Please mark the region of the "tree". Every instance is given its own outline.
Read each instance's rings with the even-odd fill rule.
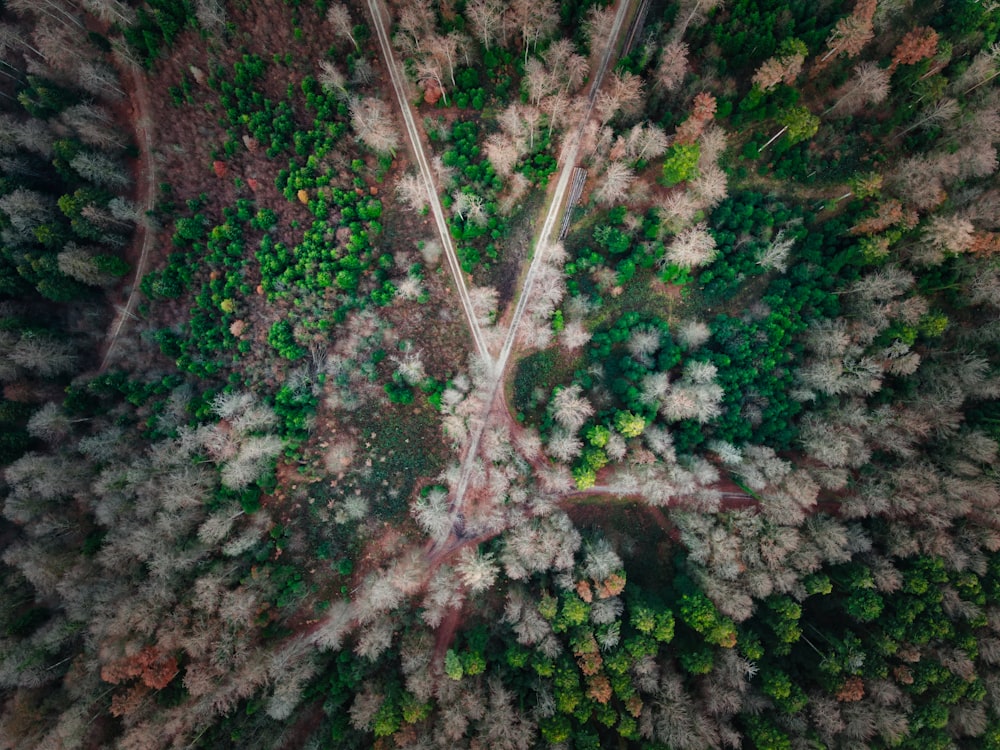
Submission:
[[[195,0],[195,15],[200,26],[207,31],[218,34],[225,30],[227,22],[227,18],[225,10],[220,0]]]
[[[826,110],[826,113],[834,112],[846,115],[854,114],[865,104],[873,105],[881,103],[888,97],[890,90],[891,71],[882,68],[872,62],[863,62],[854,67],[854,75],[834,104]]]
[[[539,42],[551,35],[555,29],[559,19],[557,8],[551,0],[513,0],[511,7],[512,20],[520,30],[526,63],[527,63],[529,51],[534,49]]]
[[[69,242],[58,255],[57,260],[60,272],[83,283],[94,286],[106,286],[114,283],[117,277],[103,269],[99,262],[100,254],[96,252],[94,248],[84,248]],[[106,260],[109,256],[103,256]]]
[[[601,184],[595,193],[595,199],[600,203],[607,205],[619,202],[625,197],[628,186],[635,180],[634,171],[624,163],[620,161],[613,161],[608,166],[603,176]]]
[[[905,35],[893,51],[892,60],[888,71],[892,72],[901,64],[914,64],[924,59],[934,56],[937,52],[939,36],[935,30],[929,27],[919,27],[911,30]]]
[[[560,388],[555,391],[551,404],[551,409],[553,417],[560,425],[573,432],[579,429],[594,412],[593,406],[582,394],[582,389],[577,383],[572,385]]]
[[[670,32],[671,37],[676,40],[683,38],[687,28],[690,24],[701,25],[705,21],[708,13],[720,4],[722,0],[681,0],[677,15],[678,20]]]
[[[700,146],[696,143],[682,143],[678,142],[667,149],[662,169],[662,183],[667,186],[672,186],[684,181],[690,180],[698,174],[698,166],[700,154]]]
[[[607,124],[620,112],[626,116],[632,116],[641,110],[643,99],[643,91],[642,78],[626,71],[616,71],[598,95],[595,106],[602,126]]]
[[[422,177],[414,174],[405,174],[400,179],[396,187],[396,192],[398,200],[406,205],[412,210],[416,212],[421,212],[429,205],[428,192]]]
[[[688,57],[689,53],[688,45],[681,41],[677,40],[668,43],[662,49],[655,74],[656,85],[668,92],[676,90],[680,85],[689,69]]]
[[[124,27],[133,25],[136,17],[135,10],[120,0],[83,0],[83,7],[102,21],[109,23],[116,23]]]
[[[703,130],[714,117],[717,105],[715,97],[706,92],[701,92],[694,97],[692,111],[688,118],[678,127],[675,138],[677,143],[684,144],[693,144],[700,136]]]
[[[758,154],[784,134],[788,134],[790,143],[796,143],[807,140],[815,135],[819,127],[820,119],[803,106],[789,108],[780,113],[777,119],[782,128],[758,150]]]
[[[872,21],[876,7],[876,0],[858,0],[852,13],[840,19],[834,27],[826,41],[828,50],[817,64],[817,69],[823,67],[827,60],[833,56],[842,53],[850,58],[858,55],[861,51],[874,36]]]
[[[756,72],[753,78],[753,83],[763,91],[767,91],[782,83],[792,85],[802,70],[803,64],[808,51],[804,43],[795,38],[784,41],[779,53],[765,61]]]
[[[111,158],[100,153],[82,151],[70,161],[70,166],[79,173],[82,177],[102,186],[115,189],[122,189],[128,186],[131,182],[130,178],[121,165]]]
[[[706,223],[702,222],[695,226],[683,230],[678,234],[667,248],[664,261],[678,266],[682,268],[692,268],[709,263],[715,257],[716,242],[714,236],[708,231]]]
[[[400,144],[400,136],[393,123],[388,106],[382,100],[372,97],[366,97],[362,99],[355,99],[350,103],[351,123],[359,139],[372,149],[381,154],[394,155]]]
[[[350,40],[356,50],[359,49],[357,41],[353,34],[353,23],[348,8],[342,2],[337,2],[330,5],[327,11],[326,20],[333,29],[335,35],[345,38]]]
[[[507,4],[501,0],[472,0],[466,6],[465,12],[474,33],[486,50],[490,50],[495,44],[503,46],[507,43],[507,27],[504,17],[507,10]]]

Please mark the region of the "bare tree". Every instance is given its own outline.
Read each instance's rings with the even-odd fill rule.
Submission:
[[[135,9],[127,5],[120,0],[83,0],[83,7],[89,12],[106,23],[116,23],[122,26],[130,26],[135,22],[136,14]]]
[[[662,129],[649,123],[640,123],[632,127],[625,138],[626,154],[629,158],[641,160],[655,159],[667,152],[668,140]]]
[[[227,22],[227,18],[225,10],[220,0],[196,0],[195,5],[195,14],[200,26],[207,31],[214,33],[220,33],[225,27]]]
[[[571,40],[563,38],[551,43],[542,56],[553,77],[561,83],[564,93],[571,93],[576,91],[582,84],[587,75],[589,68],[588,60],[578,53]]]
[[[72,25],[79,28],[83,28],[84,24],[77,14],[71,11],[67,5],[59,0],[8,0],[7,6],[19,14],[32,13],[39,16],[43,15],[62,25]]]
[[[342,2],[337,2],[330,5],[327,11],[326,20],[331,26],[336,35],[350,40],[357,51],[358,44],[353,34],[353,23],[348,8]]]
[[[22,239],[28,239],[33,238],[33,229],[49,220],[52,215],[54,207],[51,199],[41,193],[23,188],[18,188],[0,198],[0,208],[7,216],[11,225],[12,237],[8,237],[8,231],[3,232],[8,242],[13,238]]]
[[[780,230],[760,252],[757,259],[757,263],[764,268],[776,270],[783,273],[787,270],[788,256],[794,244],[794,238],[785,236],[784,231]]]
[[[72,371],[78,359],[72,346],[67,342],[63,342],[35,333],[23,333],[9,355],[11,361],[37,375],[44,377],[51,377]]]
[[[596,54],[600,49],[600,45],[608,42],[614,25],[615,15],[615,10],[614,6],[604,7],[594,5],[588,9],[584,24],[584,32],[590,45],[592,54]]]
[[[871,105],[878,104],[886,99],[890,91],[890,72],[879,67],[875,62],[863,62],[854,67],[854,75],[834,104],[826,110],[824,114],[834,112],[848,115],[854,113],[866,103]]]
[[[91,286],[105,286],[114,283],[115,277],[101,270],[97,262],[97,254],[92,249],[80,247],[74,243],[68,243],[57,257],[58,266],[60,271],[68,276]]]
[[[429,200],[427,188],[421,176],[407,173],[401,177],[396,187],[396,192],[398,200],[406,205],[413,211],[420,212],[426,208],[429,204]]]
[[[506,3],[501,0],[471,0],[466,7],[465,13],[474,33],[485,49],[489,50],[496,44],[502,46],[506,44],[507,38],[504,16],[507,9]]]
[[[946,216],[937,215],[931,218],[924,228],[924,239],[933,247],[945,252],[956,253],[962,253],[968,251],[972,246],[975,228],[969,220],[958,215]]]
[[[122,149],[127,145],[126,141],[115,128],[115,124],[110,114],[103,108],[97,105],[89,104],[82,104],[69,107],[61,112],[59,116],[60,121],[73,129],[84,143],[108,150]]]
[[[932,127],[953,119],[960,113],[960,106],[955,99],[945,97],[927,107],[923,108],[919,117],[910,125],[899,133],[896,138],[901,137],[915,129]]]
[[[83,177],[99,185],[116,189],[122,189],[128,186],[131,180],[120,163],[101,153],[81,151],[70,162],[70,166]]]
[[[683,81],[689,69],[688,57],[689,49],[687,44],[676,39],[663,46],[655,74],[656,85],[668,92],[676,90]]]
[[[598,202],[605,204],[610,204],[621,201],[625,197],[628,187],[635,179],[634,171],[623,162],[615,161],[609,164],[607,169],[601,178],[601,183],[594,195]]]
[[[607,124],[619,112],[626,116],[632,116],[640,110],[643,102],[643,90],[642,81],[640,77],[626,71],[614,73],[599,95],[595,106],[602,125]]]
[[[716,245],[715,239],[707,229],[707,225],[703,222],[695,226],[684,230],[677,235],[667,249],[664,260],[682,268],[691,268],[706,264],[714,258]]]
[[[485,150],[487,156],[497,173],[505,177],[511,177],[514,173],[514,169],[521,155],[516,143],[511,137],[501,133],[493,133],[486,139]]]
[[[676,22],[670,33],[673,39],[678,40],[683,37],[688,26],[692,24],[701,25],[706,19],[706,14],[720,4],[721,0],[681,0]]]
[[[318,80],[323,89],[334,94],[339,98],[344,100],[348,99],[347,88],[347,80],[346,76],[340,68],[334,62],[325,60],[319,63],[321,71]]]
[[[560,388],[554,395],[550,407],[555,420],[566,429],[574,432],[579,429],[594,412],[593,406],[582,394],[582,388],[576,384]]]
[[[368,146],[379,153],[383,154],[394,155],[400,144],[400,136],[392,120],[389,108],[382,100],[372,97],[367,97],[362,99],[355,99],[350,103],[351,123],[359,139]]]
[[[519,27],[525,54],[525,63],[527,63],[529,51],[535,48],[539,42],[551,35],[555,29],[559,18],[557,7],[552,0],[513,0],[511,10],[514,23]]]

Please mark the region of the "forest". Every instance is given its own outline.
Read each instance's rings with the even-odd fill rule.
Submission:
[[[319,749],[1000,750],[1000,3],[976,0],[0,0],[0,750]]]

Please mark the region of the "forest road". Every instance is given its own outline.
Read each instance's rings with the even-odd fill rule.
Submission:
[[[471,299],[466,286],[464,274],[459,263],[435,184],[434,177],[424,151],[419,132],[407,96],[407,90],[401,69],[395,57],[385,25],[385,18],[390,16],[383,0],[368,0],[368,5],[383,56],[402,114],[411,148],[423,178],[429,203],[448,263],[477,352],[486,362],[492,364],[492,357],[481,329],[476,318]]]
[[[139,160],[140,170],[145,172],[145,181],[141,209],[143,213],[143,241],[139,257],[137,261],[129,295],[124,307],[119,310],[112,328],[105,352],[98,371],[103,372],[109,365],[123,327],[127,319],[134,317],[141,283],[155,237],[155,229],[150,214],[153,210],[156,194],[156,172],[153,160],[151,130],[149,96],[145,81],[140,73],[132,71],[137,116],[135,127],[139,140],[140,156]]]
[[[492,414],[497,408],[497,395],[503,393],[504,376],[515,344],[520,324],[530,299],[534,282],[563,213],[584,130],[591,116],[597,95],[617,46],[619,36],[633,0],[620,0],[613,24],[598,68],[591,83],[587,108],[581,117],[575,131],[567,137],[560,154],[561,166],[557,183],[549,202],[549,208],[536,239],[534,253],[521,290],[501,351],[493,364],[491,383],[485,388],[484,411],[474,429],[463,460],[451,509],[453,527],[458,523],[464,499],[477,457],[480,442]],[[503,402],[503,413],[510,419],[509,411]]]

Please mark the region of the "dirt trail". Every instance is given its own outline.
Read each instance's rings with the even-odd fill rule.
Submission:
[[[135,316],[140,284],[143,277],[156,234],[153,220],[149,214],[153,210],[156,196],[156,170],[153,158],[151,133],[152,125],[148,117],[151,110],[148,91],[143,74],[136,70],[131,70],[134,92],[133,102],[137,115],[134,123],[139,149],[139,189],[141,193],[140,206],[143,216],[137,227],[141,227],[143,237],[140,253],[135,265],[128,298],[124,307],[117,310],[116,318],[111,328],[106,350],[99,369],[102,373],[111,362],[118,339],[127,320]]]
[[[586,111],[581,115],[576,129],[568,134],[560,154],[561,167],[556,186],[548,203],[549,208],[535,241],[535,250],[500,352],[493,366],[492,383],[486,390],[484,411],[472,432],[472,436],[463,459],[451,511],[453,526],[457,523],[461,514],[464,500],[483,434],[493,415],[502,409],[504,418],[511,420],[509,411],[498,395],[503,393],[504,378],[538,271],[542,267],[547,250],[559,225],[584,130],[592,112],[596,97],[616,48],[620,32],[633,0],[620,0],[613,25],[597,71],[592,80]]]
[[[489,351],[486,340],[478,323],[466,285],[464,273],[461,269],[439,198],[437,188],[431,168],[424,151],[419,131],[409,103],[408,92],[403,75],[394,54],[385,25],[385,18],[391,18],[383,0],[368,0],[368,5],[384,60],[403,118],[411,148],[425,185],[432,213],[459,296],[477,352],[486,362],[492,362],[492,356]]]

